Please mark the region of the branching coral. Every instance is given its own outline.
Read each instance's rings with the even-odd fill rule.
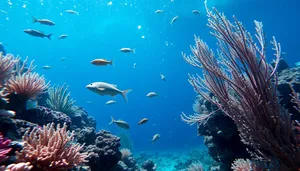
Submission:
[[[26,66],[27,58],[26,58],[22,65],[20,62],[15,65],[15,74],[8,79],[7,82],[6,88],[8,92],[15,93],[21,96],[26,100],[31,99],[35,99],[41,94],[45,93],[46,90],[49,86],[49,81],[47,84],[44,77],[32,71],[35,67],[33,65],[33,61],[31,62],[29,67],[28,68],[24,67]]]
[[[236,159],[232,165],[231,169],[233,169],[233,171],[259,171],[264,169],[258,167],[257,165],[256,167],[256,164],[248,159],[244,160],[245,159]]]
[[[83,146],[73,143],[73,139],[74,133],[70,133],[67,129],[66,123],[62,128],[58,124],[55,130],[54,123],[43,126],[42,128],[35,128],[30,132],[26,132],[24,136],[23,135],[23,140],[25,143],[24,147],[21,152],[17,154],[18,160],[21,162],[29,162],[34,166],[33,170],[43,170],[47,171],[66,170],[73,168],[81,164],[86,161],[87,154],[79,152]]]
[[[293,133],[290,115],[279,103],[277,95],[277,78],[276,71],[281,55],[281,48],[279,43],[277,43],[274,37],[272,43],[274,46],[276,60],[274,67],[267,63],[266,54],[266,44],[261,22],[255,21],[257,42],[253,40],[251,35],[245,29],[239,21],[235,18],[235,22],[231,23],[224,15],[219,13],[217,10],[211,11],[206,7],[209,20],[208,26],[213,30],[212,34],[218,39],[218,45],[219,49],[218,54],[221,60],[219,62],[211,49],[210,50],[205,42],[196,37],[196,46],[191,48],[194,56],[188,56],[184,55],[184,59],[189,63],[194,66],[202,69],[204,77],[190,75],[189,81],[194,88],[202,97],[216,105],[227,115],[234,121],[238,128],[242,141],[254,149],[250,152],[257,158],[266,160],[279,165],[278,168],[283,169],[298,169],[300,166],[300,152],[297,146],[296,139]],[[201,121],[208,118],[211,113],[205,116],[193,117],[188,118],[184,115],[182,116],[188,123]],[[209,96],[212,92],[213,96]]]
[[[65,87],[65,84],[61,86],[56,86],[49,88],[49,92],[48,90],[49,97],[46,102],[47,102],[48,106],[53,110],[62,112],[67,114],[72,112],[72,106],[75,102],[76,101],[70,98],[70,94],[68,91],[68,86]]]

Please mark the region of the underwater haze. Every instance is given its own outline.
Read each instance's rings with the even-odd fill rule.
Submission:
[[[190,53],[190,45],[194,45],[194,35],[199,36],[208,43],[211,48],[215,49],[216,40],[209,32],[204,4],[203,0],[163,0],[157,1],[147,0],[25,0],[0,0],[0,40],[4,45],[7,52],[18,55],[24,59],[28,56],[30,60],[34,59],[37,66],[36,71],[41,74],[54,85],[67,83],[72,97],[76,100],[76,104],[86,109],[97,121],[97,130],[106,129],[117,135],[122,130],[114,124],[109,125],[111,117],[124,120],[132,126],[128,131],[133,144],[133,151],[182,151],[197,148],[205,148],[202,138],[197,136],[196,126],[189,126],[181,120],[180,116],[182,112],[189,114],[194,113],[192,106],[197,95],[188,81],[188,73],[201,72],[184,61],[180,52]],[[250,32],[254,31],[254,20],[263,21],[268,42],[274,34],[285,53],[284,59],[292,66],[298,61],[300,36],[299,31],[300,1],[294,0],[208,0],[208,7],[215,7],[229,18],[234,14]],[[119,90],[134,89],[128,95],[128,102],[125,101],[121,95],[111,96],[101,96],[87,89],[85,86],[93,82],[105,82],[117,85]],[[52,34],[51,39],[34,37],[22,31],[26,29],[33,29],[41,31],[45,34]],[[113,66],[96,66],[91,64],[92,60],[97,58],[113,60]],[[33,23],[33,17],[40,19],[48,19],[54,22],[54,26],[43,25],[38,23]],[[133,48],[136,53],[127,53],[119,52],[121,48]],[[154,134],[161,134],[160,140],[154,143],[150,141]],[[148,123],[141,126],[137,124],[143,118],[149,118]],[[157,97],[150,98],[146,96],[150,92],[158,93]],[[104,104],[110,100],[115,100],[116,104],[108,105]],[[67,10],[75,10],[79,15],[64,12]],[[179,17],[171,26],[171,21],[175,16]],[[69,35],[64,39],[57,39],[63,34]],[[194,14],[191,10],[198,10],[200,14]],[[162,80],[160,74],[165,75],[166,81]],[[155,13],[156,10],[163,10],[163,13]],[[273,55],[269,55],[269,62],[273,59]],[[46,65],[52,69],[41,68]]]

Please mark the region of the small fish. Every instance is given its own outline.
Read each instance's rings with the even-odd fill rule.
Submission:
[[[53,26],[56,24],[54,22],[48,19],[38,19],[34,17],[32,17],[33,21],[33,23],[39,22],[39,23],[43,25]]]
[[[92,102],[90,101],[86,101],[87,104],[92,104]]]
[[[296,62],[295,65],[296,67],[300,66],[300,62]]]
[[[148,122],[148,118],[144,118],[140,120],[138,124],[139,125],[146,124],[144,123]]]
[[[104,66],[109,65],[107,64],[113,65],[113,61],[112,60],[108,61],[104,59],[95,59],[91,61],[91,64],[98,66]]]
[[[32,29],[25,29],[24,32],[30,35],[36,37],[40,37],[42,38],[47,37],[50,41],[51,39],[52,34],[49,34],[47,35],[40,31]]]
[[[150,98],[158,96],[158,94],[154,92],[151,92],[146,95],[146,96]]]
[[[68,14],[72,14],[79,15],[79,13],[73,10],[67,10],[64,12],[70,13]]]
[[[67,58],[63,57],[59,60],[63,61],[66,60],[66,59]]]
[[[52,67],[48,65],[45,65],[40,68],[44,69],[52,69]]]
[[[106,105],[111,105],[116,103],[116,101],[114,100],[110,100],[106,102]]]
[[[134,63],[133,66],[134,70],[136,67],[136,63]]]
[[[103,82],[95,82],[90,84],[89,84],[85,87],[88,89],[102,96],[107,95],[109,95],[114,96],[118,94],[122,94],[123,98],[127,101],[127,94],[133,89],[128,89],[123,91],[119,90],[115,85]]]
[[[68,37],[68,35],[67,34],[63,34],[61,35],[60,35],[58,39],[64,39]]]
[[[198,10],[194,10],[191,12],[197,15],[201,14],[200,13]]]
[[[120,51],[126,53],[135,53],[135,49],[127,48],[121,48]]]
[[[16,113],[15,111],[10,110],[0,109],[0,116],[7,117],[14,117]]]
[[[153,142],[158,140],[160,138],[160,134],[155,134],[152,139],[151,141]]]
[[[179,18],[179,16],[175,16],[171,21],[170,23],[171,27],[175,21]]]
[[[166,79],[164,75],[160,74],[162,80],[165,81],[166,81]]]
[[[156,10],[155,13],[156,14],[162,13],[164,11],[162,10]]]
[[[130,129],[130,125],[126,122],[122,120],[118,119],[120,120],[114,120],[113,116],[112,118],[111,116],[111,122],[109,124],[115,123],[118,127],[125,129]]]

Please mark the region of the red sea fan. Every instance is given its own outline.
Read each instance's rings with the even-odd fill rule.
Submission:
[[[18,161],[21,162],[30,162],[33,167],[33,171],[37,170],[52,171],[59,171],[71,169],[81,164],[86,161],[87,154],[79,152],[83,146],[73,143],[73,138],[74,134],[67,131],[67,127],[65,123],[63,127],[58,124],[55,130],[54,123],[43,126],[42,128],[35,128],[30,132],[26,132],[24,136],[23,135],[23,140],[25,143],[24,147],[20,153],[17,153]]]

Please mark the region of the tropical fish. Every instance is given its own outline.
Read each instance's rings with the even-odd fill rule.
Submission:
[[[116,103],[116,101],[114,100],[110,100],[106,102],[106,105],[111,105]]]
[[[148,118],[144,118],[140,120],[138,124],[139,125],[146,124],[144,123],[148,122]]]
[[[191,12],[197,15],[201,14],[200,13],[198,10],[194,10]]]
[[[111,84],[103,82],[96,82],[89,84],[85,87],[88,89],[102,96],[107,95],[109,95],[114,96],[118,94],[122,94],[123,98],[127,101],[127,94],[133,89],[130,89],[122,91],[118,89],[116,85]]]
[[[160,74],[162,80],[165,81],[166,81],[166,79],[164,75]]]
[[[156,141],[160,138],[160,134],[155,134],[152,139],[152,142]]]
[[[61,35],[60,35],[58,39],[64,39],[68,37],[68,35],[67,34],[63,34]]]
[[[40,68],[44,69],[51,69],[52,67],[48,65],[45,65]]]
[[[162,13],[164,11],[162,10],[156,10],[155,13],[156,14]]]
[[[174,16],[170,23],[171,27],[175,21],[178,21],[176,20],[180,17],[179,16],[175,16],[175,18]]]
[[[154,92],[151,92],[146,95],[146,96],[150,98],[157,96],[158,96],[158,94]]]
[[[126,53],[135,53],[135,49],[127,48],[121,48],[120,51]]]
[[[10,110],[0,109],[0,116],[7,117],[14,117],[16,113],[15,111]]]
[[[33,19],[33,23],[39,22],[39,23],[43,25],[53,26],[56,24],[54,22],[48,19],[38,19],[34,17],[32,17]]]
[[[79,15],[79,13],[73,10],[67,10],[64,12],[70,13],[68,14],[72,14]]]
[[[104,59],[95,59],[91,61],[91,64],[98,66],[104,66],[109,65],[107,64],[113,65],[113,61],[112,60],[108,61]]]
[[[36,37],[40,37],[42,38],[47,37],[50,41],[51,39],[52,34],[49,34],[47,35],[40,31],[32,29],[25,29],[24,32],[30,35]]]
[[[111,118],[111,122],[109,124],[115,123],[118,127],[125,129],[130,129],[130,125],[126,122],[122,120],[118,119],[120,120],[115,120],[112,116]]]

